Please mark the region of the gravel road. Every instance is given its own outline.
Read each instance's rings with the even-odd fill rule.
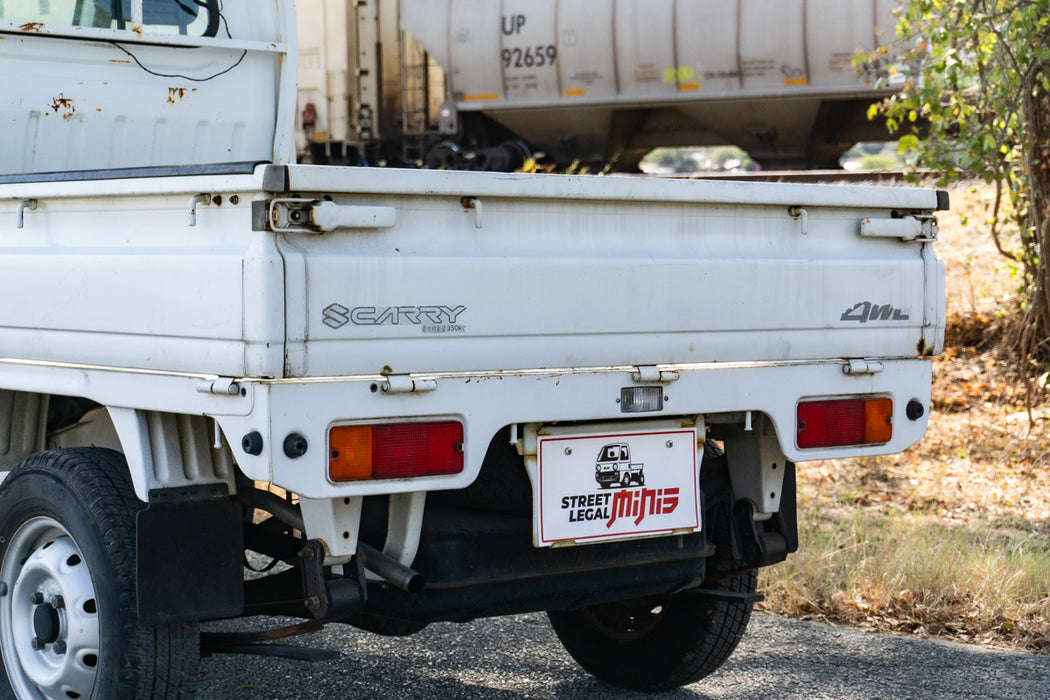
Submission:
[[[254,656],[217,655],[202,661],[199,697],[256,700],[284,700],[380,697],[385,698],[479,698],[505,700],[516,698],[640,698],[648,696],[603,685],[579,669],[558,643],[544,616],[535,614],[485,620],[464,624],[435,624],[409,638],[385,638],[338,625],[292,642],[341,652],[335,661],[311,663]],[[756,614],[741,645],[719,672],[684,689],[658,697],[704,699],[803,698],[807,700],[976,698],[1029,700],[1050,699],[1050,657],[994,651],[959,644],[872,633]],[[205,629],[235,629],[228,624]]]

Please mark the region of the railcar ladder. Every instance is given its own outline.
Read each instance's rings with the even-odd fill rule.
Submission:
[[[402,158],[407,163],[422,163],[427,137],[438,134],[430,123],[429,108],[431,86],[430,75],[431,59],[420,44],[406,31],[401,31],[402,137]]]

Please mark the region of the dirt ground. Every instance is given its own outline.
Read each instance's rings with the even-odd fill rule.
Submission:
[[[1050,406],[1044,390],[1037,390],[1029,413],[1024,386],[1003,347],[1006,322],[1017,307],[1018,276],[1010,261],[997,251],[986,225],[995,189],[980,185],[960,185],[951,189],[952,209],[938,216],[940,231],[936,251],[946,264],[948,327],[944,352],[933,360],[932,406],[926,438],[902,454],[885,457],[798,464],[800,515],[831,523],[826,529],[838,538],[844,524],[860,515],[874,523],[889,523],[887,516],[916,515],[915,521],[987,538],[978,547],[1021,547],[1050,553]],[[906,596],[874,603],[853,591],[807,596],[817,585],[803,584],[801,598],[797,592],[770,595],[765,608],[778,613],[857,625],[868,628],[955,638],[965,641],[1050,652],[1050,620],[1042,619],[1050,592],[1050,580],[1036,582],[1026,596],[1037,600],[1016,616],[1029,618],[1025,627],[990,609],[1003,601],[985,599],[961,577],[949,583],[954,590],[923,594],[944,604],[935,614],[918,614]],[[787,576],[821,582],[820,562],[804,565]],[[963,618],[972,620],[968,626],[951,622]],[[941,620],[928,625],[921,618]]]
[[[1050,535],[1050,407],[1044,393],[1036,397],[1030,420],[1023,384],[1005,354],[997,348],[1006,316],[1016,308],[1018,278],[1011,262],[998,252],[989,235],[986,221],[995,189],[981,185],[961,185],[951,189],[952,209],[938,216],[940,233],[936,251],[945,262],[948,324],[946,350],[934,360],[931,414],[926,438],[906,452],[888,459],[869,480],[870,489],[858,495],[858,501],[873,508],[919,510],[963,523],[974,518],[1010,519]],[[832,478],[839,465],[821,462],[802,471],[803,479],[820,481]]]

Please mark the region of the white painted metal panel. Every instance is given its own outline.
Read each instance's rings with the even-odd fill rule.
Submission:
[[[299,0],[296,4],[299,46],[297,117],[299,123],[298,131],[303,141],[296,146],[301,150],[306,147],[306,141],[347,141],[351,131],[349,95],[353,71],[357,65],[350,46],[348,29],[352,26],[347,0]],[[312,105],[316,120],[306,135],[302,126],[302,116],[308,104]]]
[[[680,375],[666,390],[675,415],[752,410],[768,414],[792,460],[896,452],[920,437],[925,423],[899,416],[910,398],[928,399],[929,361],[912,359],[919,340],[943,333],[943,270],[927,243],[860,237],[861,220],[890,219],[892,210],[933,210],[938,198],[928,190],[458,173],[291,166],[287,189],[310,197],[329,193],[336,204],[394,208],[397,219],[389,230],[340,229],[323,235],[253,231],[252,198],[262,198],[260,170],[254,175],[0,184],[0,273],[0,293],[21,303],[7,306],[0,331],[0,387],[67,393],[126,407],[217,415],[229,439],[260,429],[268,445],[295,431],[317,447],[331,422],[390,416],[455,416],[464,420],[467,468],[461,475],[426,480],[427,488],[463,487],[475,477],[492,434],[512,422],[606,420],[622,416],[615,400],[639,364],[657,364]],[[800,451],[791,442],[795,403],[800,396],[878,393],[894,397],[894,441],[870,448]],[[324,478],[324,450],[294,461],[279,452],[238,456],[244,471],[312,497],[419,490],[416,481],[332,485]],[[304,375],[313,381],[248,379],[244,398],[199,393],[200,379],[175,372],[259,378]],[[371,390],[385,369],[416,374],[433,392],[391,395]],[[848,376],[842,357],[881,358],[885,370],[875,375]],[[223,203],[199,204],[196,227],[187,222],[188,198],[195,192],[223,193]],[[37,198],[20,231],[15,228],[16,202]],[[484,204],[483,227],[461,202],[469,194]],[[859,318],[858,302],[901,311]],[[806,229],[787,210],[792,204],[808,208]]]
[[[0,357],[164,371],[214,373],[237,377],[262,372],[270,376],[283,372],[283,267],[268,235],[251,233],[251,195],[244,188],[259,186],[254,176],[226,177],[186,177],[174,187],[186,188],[181,193],[147,194],[149,187],[161,184],[165,179],[1,185],[0,235],[0,296],[25,302],[6,305],[0,324]],[[23,229],[15,229],[11,196],[22,200],[21,189],[38,201],[37,208],[24,215]],[[198,204],[195,227],[189,225],[188,212],[191,195],[202,190],[222,193],[222,203]],[[231,193],[240,193],[235,204],[230,201]],[[84,195],[71,196],[79,187]]]
[[[500,58],[503,71],[503,81],[505,94],[508,99],[529,100],[557,98],[560,94],[558,82],[556,31],[555,27],[557,0],[503,0],[500,30],[501,47]]]
[[[805,31],[810,79],[814,85],[822,87],[859,84],[859,78],[852,62],[860,52],[874,50],[875,2],[843,2],[839,0],[807,0]],[[835,31],[827,31],[829,26],[835,27]]]
[[[501,54],[501,4],[494,2],[478,2],[474,0],[450,0],[449,26],[450,80],[455,101],[480,104],[501,99],[504,95]]]
[[[617,92],[616,66],[613,41],[613,14],[614,0],[590,0],[586,2],[559,2],[557,25],[557,59],[563,95],[568,98],[589,97],[614,97]]]
[[[444,67],[451,65],[449,52],[450,28],[450,12],[451,0],[400,0],[401,17],[400,15],[401,28],[412,33],[413,37],[422,44],[437,63]]]
[[[721,0],[694,0],[690,2],[679,2],[676,6],[675,41],[678,60],[678,85],[680,91],[700,90],[704,93],[737,90],[741,87],[737,52],[739,35],[738,22],[738,3]]]
[[[631,385],[631,368],[550,369],[528,373],[433,375],[437,390],[424,394],[388,394],[369,390],[380,376],[313,382],[281,382],[257,386],[254,415],[223,417],[223,430],[234,437],[263,426],[267,443],[296,431],[305,436],[311,446],[325,444],[327,426],[336,421],[373,420],[377,416],[454,417],[464,422],[464,473],[452,476],[413,480],[332,484],[326,480],[326,451],[312,449],[306,456],[292,461],[277,450],[269,463],[265,457],[238,456],[240,466],[256,478],[272,469],[274,482],[307,496],[369,494],[465,487],[475,479],[492,436],[503,427],[516,423],[622,419],[617,402],[621,387]],[[751,410],[768,415],[787,457],[795,461],[896,453],[917,441],[925,433],[926,415],[912,422],[903,413],[913,397],[928,404],[931,363],[927,360],[889,360],[880,374],[853,378],[843,373],[841,361],[794,364],[713,364],[680,366],[680,379],[667,388],[667,412],[678,415]],[[895,408],[893,442],[872,447],[799,450],[794,444],[796,402],[800,396],[839,396],[871,392],[891,397]]]
[[[264,10],[230,7],[220,35],[213,38],[154,33],[149,27],[135,31],[53,24],[30,25],[0,18],[0,65],[0,108],[8,133],[19,137],[0,141],[0,174],[197,163],[276,160],[282,157],[277,144],[286,136],[277,120],[277,100],[286,64],[282,57],[295,38],[281,36],[277,17],[283,7],[273,2]],[[233,38],[223,35],[227,25]],[[289,121],[287,137],[293,132]]]
[[[901,6],[903,0],[875,0],[875,40],[878,46],[889,46],[897,40],[896,30],[898,23],[896,12]]]
[[[776,2],[768,2],[764,0],[740,0],[740,60],[744,89],[780,90],[804,86],[809,83],[804,46],[804,0],[780,0]]]
[[[786,88],[856,85],[857,81],[850,63],[857,50],[871,48],[879,35],[886,43],[893,39],[893,0],[739,0],[731,3],[712,0],[673,1],[603,0],[585,3],[554,0],[502,0],[499,43],[479,38],[478,32],[493,31],[495,3],[484,0],[449,0],[433,3],[422,0],[404,0],[402,21],[443,67],[449,65],[448,40],[458,47],[451,77],[455,92],[464,96],[492,97],[491,63],[503,64],[507,100],[526,101],[540,97],[591,97],[620,95],[624,101],[637,95],[655,96],[698,91],[698,96],[743,88],[781,91]],[[559,67],[556,78],[544,71],[551,66],[522,66],[525,48],[546,47],[556,31]],[[508,67],[502,52],[520,50]],[[610,65],[619,71],[614,81],[609,78]],[[551,86],[560,79],[561,93]]]
[[[894,36],[891,0],[652,0],[403,0],[401,20],[445,72],[450,95],[460,113],[481,111],[538,150],[562,159],[604,160],[625,147],[635,158],[648,147],[737,143],[759,158],[786,164],[815,163],[808,147],[826,137],[814,131],[822,104],[842,101],[848,120],[863,121],[863,99],[878,100],[887,90],[859,80],[849,64],[855,49],[874,45],[876,34],[889,42]],[[524,66],[524,49],[548,46],[534,41],[552,31],[548,19],[552,4],[556,14],[553,31],[558,52],[557,66]],[[512,64],[504,76],[504,48],[522,53],[508,56]],[[445,80],[433,81],[434,94],[444,93]],[[521,44],[519,33],[537,32]],[[515,24],[517,16],[529,18],[520,28]],[[878,138],[874,123],[865,135]]]
[[[677,92],[675,68],[677,64],[673,42],[674,0],[615,0],[615,32],[614,39],[617,55],[618,76],[621,95],[633,97],[640,96],[670,95]]]
[[[650,183],[614,179],[577,179],[555,176],[526,178],[458,173],[368,172],[326,169],[322,180],[300,167],[291,170],[291,188],[307,197],[313,190],[331,192],[337,203],[395,208],[397,224],[383,231],[339,231],[321,236],[290,234],[280,246],[287,266],[301,268],[309,296],[288,314],[305,319],[302,372],[315,376],[352,372],[414,372],[498,369],[544,366],[594,366],[670,362],[805,360],[833,355],[851,357],[914,355],[920,340],[931,333],[923,328],[927,278],[921,244],[860,237],[861,219],[890,219],[889,200],[867,207],[860,202],[862,189],[848,188],[858,198],[856,207],[817,203],[828,188],[771,188],[742,183]],[[843,316],[863,301],[902,310],[902,318],[861,323]],[[467,195],[478,197],[484,206],[483,228],[477,229],[475,213],[460,202]],[[806,234],[787,210],[793,200],[808,207]],[[642,194],[654,188],[675,201],[650,201]],[[588,197],[567,207],[575,187]],[[559,206],[539,193],[544,189],[559,193]]]

